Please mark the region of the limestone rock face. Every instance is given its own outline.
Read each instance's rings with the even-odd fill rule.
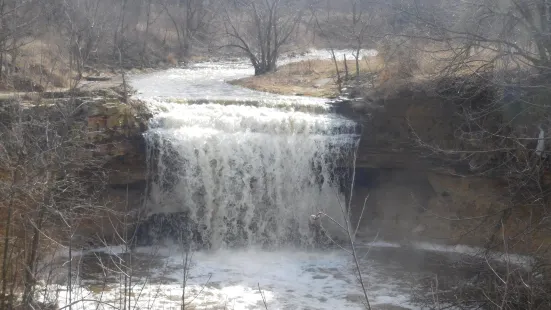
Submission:
[[[343,114],[357,120],[362,126],[362,136],[357,156],[356,166],[368,168],[413,169],[441,170],[444,166],[448,170],[453,167],[447,165],[443,165],[443,161],[448,159],[435,154],[422,145],[437,145],[443,149],[454,149],[462,147],[454,136],[456,129],[460,122],[457,116],[456,107],[451,103],[442,101],[442,97],[430,96],[422,92],[416,92],[407,89],[391,96],[372,95],[360,102],[345,103],[343,107],[338,107]]]
[[[353,199],[353,213],[357,222],[366,197],[368,198],[361,222],[362,233],[367,239],[376,236],[382,239],[400,241],[424,241],[449,244],[466,244],[483,247],[491,241],[500,244],[499,238],[518,235],[529,228],[532,220],[530,208],[514,203],[506,181],[498,176],[483,175],[472,169],[469,159],[462,158],[461,152],[445,154],[441,150],[465,150],[470,148],[456,136],[462,123],[457,104],[438,96],[428,94],[422,91],[407,89],[388,95],[366,95],[362,102],[352,102],[340,109],[341,113],[357,120],[362,126],[362,136],[357,154],[355,191]],[[531,242],[511,242],[510,247],[519,252],[532,251],[543,236],[534,236]],[[504,213],[510,209],[512,213]]]
[[[120,237],[130,228],[144,201],[146,184],[146,147],[143,134],[147,129],[148,121],[151,115],[142,102],[136,101],[123,102],[118,98],[111,98],[103,96],[89,99],[83,103],[83,113],[85,117],[87,132],[87,137],[90,147],[90,156],[100,159],[107,173],[107,186],[103,200],[109,211],[103,216],[101,221],[96,220],[82,224],[78,235],[87,240],[97,243],[93,236],[101,236],[100,240],[105,240],[110,243],[117,244],[121,242]]]
[[[87,126],[87,135],[90,143],[93,147],[93,156],[104,158],[110,171],[109,178],[109,183],[115,185],[132,184],[138,182],[145,182],[146,165],[145,150],[145,144],[143,138],[143,134],[147,128],[147,124],[150,114],[146,111],[140,102],[132,102],[125,104],[118,100],[97,98],[84,103]]]
[[[77,93],[59,92],[41,94],[37,97],[23,96],[0,98],[0,123],[5,124],[14,124],[21,119],[29,123],[35,119],[38,125],[26,127],[26,137],[36,133],[37,140],[42,138],[44,124],[53,124],[59,133],[69,134],[65,143],[70,159],[69,163],[83,164],[77,168],[82,186],[90,196],[91,203],[99,208],[90,208],[89,213],[84,213],[74,234],[73,242],[75,246],[102,245],[104,241],[115,244],[121,244],[120,238],[131,224],[133,218],[142,205],[146,184],[146,149],[143,134],[147,129],[147,125],[151,115],[143,103],[136,101],[123,102],[117,92],[107,92],[101,93],[83,92]],[[0,169],[0,189],[5,190],[12,180],[12,173],[9,165],[2,165]],[[10,148],[9,152],[15,152],[15,146],[8,145],[14,140],[5,139],[3,146]],[[55,174],[61,166],[52,165],[52,170],[44,174]],[[65,226],[52,224],[51,231],[54,236],[57,228]],[[10,156],[3,156],[3,164],[9,163]],[[41,170],[37,170],[38,177],[44,177]],[[36,127],[36,132],[29,130]]]

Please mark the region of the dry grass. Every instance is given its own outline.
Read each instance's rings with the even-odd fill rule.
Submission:
[[[414,42],[410,44],[395,46],[380,46],[377,48],[384,57],[385,66],[384,73],[381,79],[383,82],[387,80],[408,79],[416,80],[419,79],[436,79],[443,76],[450,76],[462,77],[474,74],[479,74],[484,71],[493,69],[496,64],[499,57],[495,49],[479,47],[475,48],[471,48],[467,51],[463,45],[451,46],[447,44],[442,44],[422,42]]]
[[[471,75],[483,68],[492,68],[495,53],[487,49],[472,50],[468,56],[458,53],[459,49],[452,49],[448,46],[442,46],[434,44],[428,44],[420,46],[401,46],[388,49],[381,48],[379,55],[364,58],[360,60],[360,84],[363,89],[374,88],[387,92],[398,88],[402,85],[410,83],[422,82],[444,76],[462,76]],[[337,76],[335,66],[332,60],[312,60],[288,64],[281,67],[275,72],[260,76],[249,77],[231,82],[233,84],[261,91],[286,95],[300,95],[316,97],[333,97],[338,95]],[[346,63],[348,70],[348,81],[355,81],[356,65],[354,59],[349,59]],[[340,77],[345,79],[345,63],[341,59],[338,63]]]
[[[256,90],[286,95],[300,95],[316,97],[331,97],[338,94],[337,77],[335,66],[332,60],[311,60],[288,64],[281,67],[275,72],[260,76],[255,76],[233,81],[232,84],[238,85]],[[384,60],[380,57],[376,56],[374,57],[368,57],[360,60],[360,75],[369,75],[378,74],[384,67]],[[354,79],[356,70],[356,65],[354,60],[348,60],[346,64],[349,72],[349,79]],[[339,61],[338,66],[341,77],[345,77],[345,66],[344,61]]]
[[[14,91],[39,91],[47,89],[52,90],[66,89],[69,85],[71,75],[68,64],[68,57],[65,56],[61,47],[52,40],[50,44],[43,40],[37,40],[30,38],[25,38],[26,43],[17,50],[15,59],[10,55],[12,70],[1,87],[3,90]]]
[[[178,65],[178,60],[177,56],[173,53],[169,53],[167,56],[167,63],[174,66]]]

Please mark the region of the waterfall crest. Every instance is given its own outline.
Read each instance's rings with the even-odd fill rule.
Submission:
[[[342,219],[339,204],[345,204],[340,188],[343,177],[337,168],[347,158],[357,142],[356,123],[329,112],[328,106],[318,99],[277,97],[258,100],[259,92],[248,98],[240,95],[236,98],[225,97],[223,104],[215,100],[177,104],[165,98],[163,111],[155,116],[145,137],[148,148],[149,177],[147,210],[151,215],[168,214],[160,225],[162,230],[183,231],[182,235],[212,247],[262,245],[277,246],[290,243],[309,244],[312,240],[308,225],[309,216],[320,211]]]

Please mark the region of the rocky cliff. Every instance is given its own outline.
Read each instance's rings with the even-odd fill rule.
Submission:
[[[21,205],[21,213],[30,212],[37,207],[33,201],[25,201],[33,195],[42,191],[65,191],[63,182],[69,182],[73,190],[75,197],[56,195],[54,205],[70,205],[84,203],[92,207],[84,212],[76,225],[70,225],[76,230],[72,240],[78,244],[100,244],[104,242],[120,243],[124,228],[132,225],[133,214],[142,204],[146,181],[146,156],[144,139],[142,133],[146,130],[150,114],[142,102],[131,100],[126,102],[124,93],[118,87],[92,91],[54,92],[5,96],[0,103],[0,119],[3,125],[0,134],[2,150],[0,165],[0,190],[7,196],[13,183],[19,189],[17,195]],[[50,232],[55,235],[57,227],[63,229],[64,223],[55,224],[56,215],[52,217]],[[36,161],[38,156],[45,157],[43,161],[18,167],[14,166],[17,162]],[[52,144],[54,149],[36,149]],[[43,143],[47,139],[52,139],[51,143]]]
[[[518,158],[531,158],[533,151],[531,144],[524,144],[521,155],[514,147],[506,148],[508,141],[498,141],[506,151],[496,151],[497,142],[481,135],[479,141],[472,139],[474,130],[466,129],[465,113],[473,110],[473,106],[484,108],[493,103],[491,90],[478,91],[469,97],[446,96],[434,89],[412,84],[386,89],[364,92],[361,99],[352,100],[338,106],[338,111],[358,121],[362,126],[362,136],[355,165],[357,174],[354,201],[354,210],[358,219],[364,200],[368,197],[362,225],[364,237],[373,237],[378,233],[380,238],[407,242],[420,241],[455,244],[459,243],[480,246],[509,243],[511,248],[522,252],[531,251],[549,241],[548,232],[533,227],[542,226],[546,201],[536,206],[527,198],[532,189],[529,185],[516,187],[512,171],[517,170],[519,160],[508,160],[513,153]],[[499,109],[483,117],[485,126],[499,128],[504,122]],[[537,136],[537,128],[526,126],[526,136]],[[481,124],[474,121],[469,125],[476,126]],[[533,184],[545,184],[537,179]]]
[[[101,236],[104,240],[120,244],[119,234],[129,227],[133,227],[136,212],[143,203],[146,185],[146,147],[143,134],[147,129],[147,124],[151,114],[142,101],[130,100],[126,104],[120,96],[114,96],[112,92],[95,97],[84,105],[83,110],[87,127],[87,136],[91,145],[91,155],[96,158],[100,158],[104,163],[103,167],[107,173],[107,185],[104,200],[109,209],[102,221],[90,221],[90,225],[81,232],[84,237],[92,235]]]
[[[358,218],[367,195],[366,209],[362,218],[362,233],[366,238],[378,234],[381,239],[404,241],[426,241],[455,244],[459,243],[483,246],[503,239],[510,240],[518,251],[527,251],[550,239],[540,230],[526,231],[530,227],[541,223],[542,211],[515,196],[511,188],[511,179],[497,169],[488,169],[499,154],[491,153],[486,160],[477,153],[472,144],[457,136],[464,123],[464,104],[482,103],[488,100],[488,94],[479,93],[468,101],[447,97],[433,90],[409,85],[389,91],[380,90],[363,94],[363,99],[340,104],[337,111],[357,120],[362,126],[362,138],[357,152],[355,192],[353,199],[355,218]],[[54,94],[42,100],[43,105],[53,104],[68,100],[76,100],[80,108],[79,120],[83,123],[89,147],[82,154],[100,160],[107,175],[107,184],[103,202],[108,207],[101,221],[92,219],[82,224],[79,233],[83,240],[94,236],[117,243],[118,235],[131,219],[125,215],[142,205],[146,184],[146,149],[142,134],[147,128],[147,122],[151,116],[142,102],[132,101],[125,104],[121,92],[111,89],[70,94]],[[475,169],[480,161],[489,163],[483,171]],[[525,242],[519,242],[521,233],[525,238]]]

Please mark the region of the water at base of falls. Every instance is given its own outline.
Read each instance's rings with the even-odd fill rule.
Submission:
[[[176,104],[155,116],[146,135],[150,179],[148,191],[148,210],[150,214],[171,214],[164,217],[157,217],[158,221],[150,233],[178,235],[209,247],[265,245],[274,246],[291,243],[303,245],[313,243],[313,237],[309,223],[310,215],[322,212],[338,220],[343,219],[340,206],[345,204],[341,186],[348,176],[336,169],[348,159],[357,142],[356,126],[353,122],[331,114],[318,100],[278,98],[277,103],[268,98],[251,105],[250,100],[236,99],[224,103]]]
[[[123,309],[120,303],[125,297],[131,296],[129,309],[160,309],[173,310],[182,309],[182,300],[185,291],[185,308],[206,310],[219,309],[251,310],[266,309],[281,310],[299,310],[366,309],[362,303],[363,298],[348,254],[341,250],[307,251],[287,248],[271,251],[251,247],[247,249],[222,249],[214,251],[201,251],[193,253],[188,271],[184,269],[185,250],[179,245],[156,247],[139,247],[132,251],[133,276],[131,292],[123,291],[118,272],[107,272],[97,267],[99,262],[113,264],[126,254],[124,247],[112,247],[97,249],[73,258],[83,266],[78,280],[79,286],[69,291],[65,285],[53,285],[47,290],[39,290],[40,300],[57,300],[60,307],[67,307],[70,303],[69,292],[74,300],[78,300],[74,309],[93,310]],[[409,304],[411,284],[408,280],[409,271],[403,267],[402,260],[415,261],[416,257],[393,246],[386,246],[367,249],[359,248],[364,279],[368,286],[370,301],[374,309],[419,309]],[[366,259],[366,249],[373,256],[382,256],[381,260]],[[184,287],[184,274],[187,279]],[[402,259],[398,264],[397,257]]]
[[[136,253],[148,253],[160,246],[163,258],[159,266],[167,266],[168,275],[155,266],[152,271],[155,275],[144,288],[145,294],[156,300],[148,306],[176,309],[180,306],[182,257],[188,248],[181,239],[200,245],[202,249],[194,253],[188,294],[191,305],[199,309],[215,309],[219,303],[230,309],[264,309],[259,287],[263,292],[269,309],[362,309],[362,296],[348,254],[340,249],[309,249],[316,241],[309,225],[310,215],[323,212],[340,222],[343,218],[342,209],[350,177],[345,168],[358,142],[357,124],[332,113],[329,105],[322,99],[267,94],[229,85],[224,81],[250,75],[254,70],[244,64],[206,63],[183,69],[175,69],[133,78],[132,85],[156,112],[147,135],[149,177],[146,206],[149,216],[143,228],[147,246],[137,248]],[[369,282],[378,283],[378,287],[369,287],[373,304],[407,304],[407,294],[394,288],[395,279],[386,273],[376,278],[378,268],[364,260],[367,254],[362,254],[362,268],[369,268]],[[344,232],[325,217],[323,224],[331,238],[338,239]]]

